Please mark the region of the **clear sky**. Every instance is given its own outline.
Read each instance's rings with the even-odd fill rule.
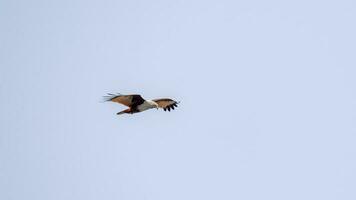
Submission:
[[[278,1],[181,0],[177,1],[63,0],[2,0],[0,7],[0,200],[7,200],[196,200],[236,199],[251,200],[352,200],[356,199],[356,4],[353,0],[326,1],[322,0]],[[107,92],[138,93],[147,98],[170,97],[182,102],[173,113],[153,110],[133,115],[115,116],[124,106],[117,104],[99,102]]]

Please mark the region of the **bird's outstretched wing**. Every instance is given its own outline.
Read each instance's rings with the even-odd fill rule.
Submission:
[[[130,107],[141,104],[146,100],[142,98],[141,95],[136,94],[126,95],[118,94],[114,94],[108,93],[108,96],[104,96],[104,101],[110,101],[122,104],[126,106]]]
[[[151,100],[157,103],[159,107],[164,109],[164,111],[170,111],[171,109],[174,110],[174,108],[178,106],[179,102],[175,101],[171,99],[165,98],[161,98],[163,99],[157,99]]]

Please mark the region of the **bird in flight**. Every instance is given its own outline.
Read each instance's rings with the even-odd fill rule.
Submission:
[[[158,109],[161,108],[165,111],[170,111],[175,109],[179,103],[179,102],[173,100],[168,98],[162,98],[158,99],[148,100],[143,99],[141,95],[137,94],[126,95],[118,94],[114,94],[108,93],[108,95],[104,97],[104,101],[109,101],[119,103],[129,107],[129,108],[124,110],[117,113],[117,115],[126,114],[132,114],[144,111],[150,109],[154,108]]]

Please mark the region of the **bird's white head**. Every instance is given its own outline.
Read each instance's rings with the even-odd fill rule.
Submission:
[[[147,100],[147,102],[153,107],[151,108],[155,108],[158,109],[159,107],[159,105],[155,102],[151,100]]]

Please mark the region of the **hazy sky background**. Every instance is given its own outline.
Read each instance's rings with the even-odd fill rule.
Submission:
[[[351,0],[329,1],[264,1],[260,0],[244,1],[168,1],[68,0],[48,1],[2,0],[0,7],[0,200],[7,200],[195,200],[200,199],[287,200],[356,200],[356,2]],[[181,101],[179,109],[169,113],[153,110],[133,115],[115,116],[124,106],[112,103],[99,103],[106,92],[141,93],[145,98],[170,97]]]

